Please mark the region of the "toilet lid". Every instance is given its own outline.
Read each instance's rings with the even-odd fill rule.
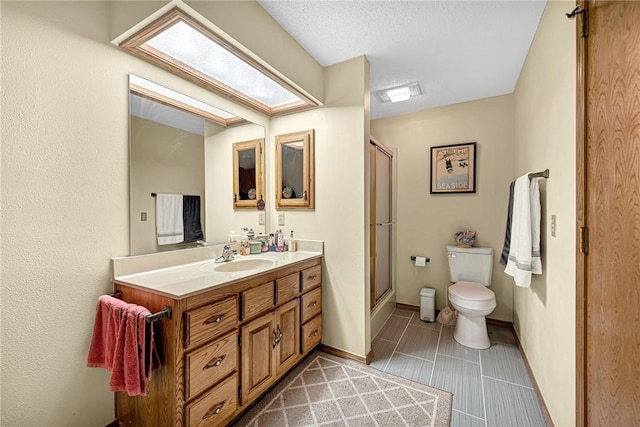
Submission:
[[[483,301],[490,300],[495,298],[495,294],[480,283],[460,281],[450,286],[448,290],[450,294],[467,300],[478,301]]]

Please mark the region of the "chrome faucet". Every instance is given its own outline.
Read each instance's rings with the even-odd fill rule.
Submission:
[[[215,263],[228,262],[234,259],[234,251],[232,250],[230,245],[226,244],[223,248],[223,250],[222,255],[215,259]]]

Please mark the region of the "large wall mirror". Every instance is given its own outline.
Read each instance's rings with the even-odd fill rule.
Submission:
[[[276,136],[276,157],[275,161],[276,171],[276,209],[314,209],[315,198],[314,191],[314,130],[309,130]]]
[[[264,216],[260,221],[255,204],[253,210],[235,211],[232,203],[234,190],[233,177],[233,145],[238,142],[265,139],[264,127],[136,76],[130,75],[130,253],[133,255],[196,247],[199,240],[212,244],[226,242],[230,232],[245,227],[252,228],[258,233],[265,233]],[[166,239],[166,235],[172,235],[180,222],[171,216],[181,210],[182,237]],[[181,208],[174,205],[182,200]]]

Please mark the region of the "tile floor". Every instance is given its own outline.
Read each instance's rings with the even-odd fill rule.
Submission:
[[[471,349],[458,344],[453,338],[453,328],[421,321],[417,312],[397,308],[372,342],[374,357],[370,366],[389,373],[454,393],[451,427],[531,427],[546,426],[536,395],[513,335],[509,329],[489,326],[491,348],[484,350]]]

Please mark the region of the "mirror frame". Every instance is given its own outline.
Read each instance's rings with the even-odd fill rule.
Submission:
[[[257,204],[258,200],[264,200],[265,179],[264,172],[264,138],[259,139],[233,143],[233,206],[235,210],[257,210]],[[239,152],[249,150],[254,149],[256,162],[255,174],[256,190],[256,199],[240,200],[239,195],[240,191],[239,168]]]
[[[275,201],[276,209],[308,209],[310,210],[315,208],[315,199],[314,150],[315,132],[313,128],[309,130],[280,135],[276,136],[275,152],[276,182],[276,196]],[[303,193],[302,198],[288,199],[282,197],[282,188],[283,184],[282,179],[282,146],[295,142],[302,143],[303,157],[303,163],[302,167],[303,173]]]

